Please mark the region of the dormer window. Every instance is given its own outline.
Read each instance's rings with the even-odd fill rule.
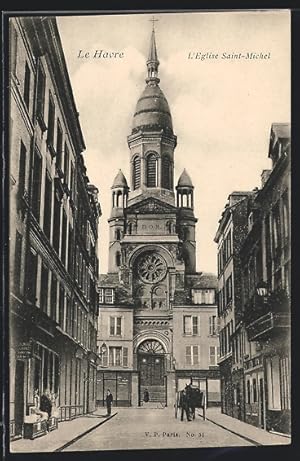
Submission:
[[[193,289],[192,292],[192,298],[193,304],[215,304],[215,290],[213,289]]]
[[[113,304],[114,302],[114,289],[112,288],[100,288],[99,295],[99,303],[102,304]]]

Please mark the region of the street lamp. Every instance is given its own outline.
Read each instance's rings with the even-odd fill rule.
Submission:
[[[104,341],[103,344],[102,343],[99,353],[100,357],[101,356],[105,354],[107,350],[107,347]]]

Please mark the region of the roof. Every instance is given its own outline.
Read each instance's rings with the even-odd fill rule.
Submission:
[[[209,273],[201,272],[191,275],[187,275],[186,278],[187,285],[191,287],[191,288],[202,289],[217,289],[218,287],[218,280],[216,275],[212,273]]]
[[[127,180],[126,179],[121,169],[119,169],[117,174],[113,182],[112,188],[122,187],[127,188],[128,188]]]
[[[171,114],[168,103],[162,91],[158,85],[147,85],[142,94],[138,100],[133,119],[132,130],[146,126],[154,126],[162,129],[166,128],[169,130],[173,130]]]
[[[192,181],[189,175],[186,170],[187,169],[184,169],[181,175],[178,180],[177,186],[182,187],[193,187]]]

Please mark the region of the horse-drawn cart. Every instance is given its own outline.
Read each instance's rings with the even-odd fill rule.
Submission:
[[[197,386],[188,385],[185,389],[186,395],[185,400],[188,408],[188,412],[192,415],[193,419],[195,419],[195,409],[202,409],[202,416],[205,421],[206,419],[206,395],[204,391],[201,391]],[[175,401],[175,418],[177,418],[179,409],[182,408],[183,394],[183,390],[176,392]]]

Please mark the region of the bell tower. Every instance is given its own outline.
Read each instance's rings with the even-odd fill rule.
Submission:
[[[174,150],[176,146],[177,139],[173,132],[172,120],[169,105],[159,85],[160,80],[158,76],[158,71],[159,63],[155,38],[155,32],[153,28],[151,36],[148,58],[146,63],[147,69],[146,86],[142,94],[137,103],[133,119],[132,129],[131,133],[128,137],[128,144],[130,151],[131,189],[129,196],[129,204],[131,205],[149,196],[156,197],[165,201],[172,205],[175,204],[173,177],[174,179]]]
[[[115,178],[112,187],[112,206],[111,215],[108,221],[109,223],[109,258],[108,271],[111,273],[118,272],[122,263],[121,258],[121,247],[120,243],[123,237],[125,229],[125,212],[128,202],[128,192],[129,190],[126,179],[120,168]]]
[[[196,272],[196,251],[195,228],[197,220],[194,215],[194,187],[190,177],[186,170],[184,169],[179,179],[176,187],[177,193],[177,206],[178,210],[177,219],[177,230],[179,238],[181,241],[181,254],[185,264],[185,269],[187,274],[191,274]]]

